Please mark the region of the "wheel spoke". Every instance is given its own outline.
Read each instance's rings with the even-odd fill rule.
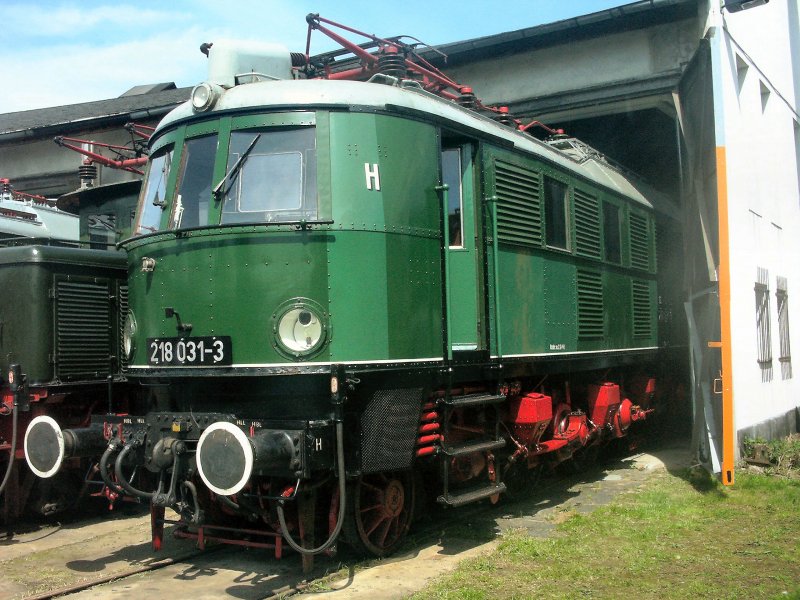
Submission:
[[[364,514],[378,509],[382,509],[383,505],[381,504],[376,504],[371,506],[365,507],[361,507],[359,513]]]
[[[387,521],[387,517],[382,515],[375,520],[374,524],[370,529],[366,531],[367,537],[371,537],[372,533],[382,524]]]
[[[385,488],[380,486],[364,481],[363,480],[361,484],[362,488],[367,488],[371,490],[373,490],[378,494],[382,494]]]
[[[378,539],[380,547],[385,548],[391,544],[387,544],[387,539],[389,532],[391,528],[392,519],[388,518],[384,518],[382,522],[383,526],[381,530],[378,534]]]
[[[378,512],[374,512],[370,515],[364,515],[362,512],[362,527],[367,537],[371,534],[384,517],[383,514],[383,510]]]

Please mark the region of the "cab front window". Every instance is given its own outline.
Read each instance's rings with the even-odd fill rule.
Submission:
[[[316,162],[315,131],[313,127],[287,129],[234,131],[231,136],[228,164],[228,180],[224,187],[224,201],[221,223],[234,223],[286,222],[317,219]]]
[[[214,162],[217,149],[217,135],[211,135],[205,136],[187,139],[183,148],[176,192],[172,202],[172,208],[169,225],[169,229],[182,229],[208,225],[209,205],[211,196]]]
[[[165,206],[166,187],[172,162],[173,150],[170,146],[160,150],[151,158],[145,182],[142,188],[141,199],[138,212],[139,218],[133,235],[142,235],[158,231]]]

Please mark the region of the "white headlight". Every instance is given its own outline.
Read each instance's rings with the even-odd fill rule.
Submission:
[[[194,110],[198,112],[203,112],[211,109],[214,105],[221,92],[221,88],[217,86],[204,82],[194,87],[191,93],[191,100]]]
[[[137,329],[137,325],[135,317],[133,313],[129,311],[125,319],[123,330],[123,351],[127,360],[132,359],[135,351],[135,345],[134,338]]]
[[[283,346],[292,353],[304,354],[312,351],[318,347],[323,340],[324,329],[320,317],[308,307],[300,306],[289,309],[281,318],[278,324],[278,339]]]

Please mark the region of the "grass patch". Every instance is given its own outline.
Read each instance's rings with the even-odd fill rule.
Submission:
[[[724,488],[702,471],[687,471],[677,476],[666,473],[655,475],[640,491],[623,496],[617,501],[588,515],[570,514],[547,539],[533,538],[522,530],[506,534],[495,553],[462,563],[456,571],[416,594],[414,599],[565,598],[773,598],[800,598],[800,481],[738,472],[735,487]]]

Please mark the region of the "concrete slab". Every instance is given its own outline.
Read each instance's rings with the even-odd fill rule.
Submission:
[[[243,548],[223,550],[219,552],[207,552],[179,564],[174,564],[157,571],[144,573],[68,596],[75,599],[112,600],[118,599],[163,597],[172,591],[175,598],[190,598],[194,600],[218,599],[227,597],[254,600],[292,592],[296,587],[302,567],[298,556],[290,556],[278,561],[271,558],[269,553],[260,550],[252,551]]]
[[[557,524],[575,513],[587,514],[612,501],[622,493],[635,489],[645,482],[652,473],[660,469],[678,469],[690,466],[688,447],[673,447],[659,450],[653,454],[641,453],[570,479],[571,485],[564,483],[555,486],[538,497],[514,502],[499,514],[500,508],[467,519],[458,526],[494,529],[497,533],[492,540],[477,544],[474,539],[459,539],[457,532],[449,534],[443,531],[442,538],[417,547],[412,553],[380,562],[370,568],[352,573],[347,577],[292,595],[293,600],[353,598],[379,598],[394,599],[405,598],[421,589],[433,579],[456,568],[462,560],[490,553],[497,546],[502,532],[514,529],[526,529],[531,536],[546,537],[552,533]]]
[[[145,565],[167,558],[177,558],[194,552],[193,543],[175,539],[160,553],[154,553],[151,548],[149,515],[136,514],[99,522],[92,520],[62,526],[54,525],[0,540],[0,598],[20,598],[44,591],[73,585],[105,575],[123,572],[137,565]]]

